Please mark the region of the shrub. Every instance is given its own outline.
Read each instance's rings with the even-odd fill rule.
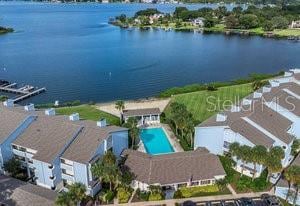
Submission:
[[[176,190],[178,191],[175,191],[173,198],[176,199],[184,198],[183,197],[181,190]]]
[[[119,187],[121,188],[118,188],[117,193],[117,197],[119,201],[119,203],[127,203],[129,200],[131,196],[131,192],[130,190],[123,187]]]
[[[139,199],[144,201],[148,201],[149,199],[149,197],[150,193],[145,191],[140,191],[140,189],[137,189],[136,193]]]
[[[164,197],[162,193],[152,193],[149,195],[149,199],[147,200],[151,201],[155,201],[162,200],[164,199]]]

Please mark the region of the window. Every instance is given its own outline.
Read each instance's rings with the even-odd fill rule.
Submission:
[[[64,169],[62,169],[62,173],[67,175],[72,176],[74,175],[73,171],[68,170]]]
[[[73,166],[73,162],[68,160],[62,159],[61,158],[61,163],[71,166]]]
[[[203,185],[207,185],[211,184],[211,180],[202,180],[200,184]]]
[[[191,182],[191,186],[195,186],[199,185],[199,182],[197,181],[193,181],[195,182]]]
[[[182,183],[184,184],[178,184],[179,189],[181,187],[186,187],[187,185],[187,183]]]
[[[18,150],[18,147],[16,145],[12,145],[12,148]]]

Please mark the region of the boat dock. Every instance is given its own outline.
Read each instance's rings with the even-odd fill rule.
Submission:
[[[26,99],[33,96],[37,95],[46,91],[46,89],[45,87],[41,88],[37,88],[33,86],[29,85],[24,86],[20,88],[17,88],[17,83],[11,83],[7,81],[3,80],[0,80],[0,92],[17,94],[18,95],[14,98],[12,98],[13,102],[16,103]]]

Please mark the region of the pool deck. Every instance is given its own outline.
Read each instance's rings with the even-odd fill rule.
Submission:
[[[177,138],[169,126],[170,125],[165,124],[161,124],[161,126],[165,132],[167,137],[175,152],[182,152],[184,151],[181,146],[178,139]]]

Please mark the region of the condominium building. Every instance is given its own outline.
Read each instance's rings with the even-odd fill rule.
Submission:
[[[300,71],[296,69],[288,72],[282,77],[270,80],[270,85],[264,87],[245,98],[241,101],[233,106],[228,110],[217,114],[195,127],[195,139],[194,148],[201,147],[205,147],[211,152],[215,154],[222,155],[229,151],[229,145],[235,142],[252,147],[256,145],[262,145],[269,149],[276,146],[280,146],[285,151],[285,156],[282,160],[283,167],[288,166],[293,158],[291,155],[291,146],[295,138],[300,138],[299,124],[300,118]],[[243,164],[240,160],[236,160],[237,163],[236,170],[250,176],[259,176],[265,167],[261,165],[255,168],[252,163]],[[279,178],[275,174],[274,179]]]

